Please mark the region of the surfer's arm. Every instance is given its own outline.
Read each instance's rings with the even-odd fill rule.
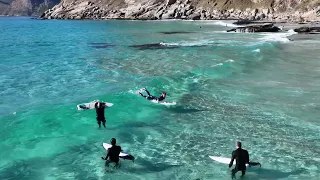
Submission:
[[[139,93],[141,96],[146,98],[145,94],[144,96],[140,91]]]
[[[231,160],[229,164],[229,168],[232,167],[235,157],[235,152],[232,152],[232,156]]]
[[[249,164],[250,164],[249,158],[249,154],[247,150],[246,153],[246,163]]]
[[[148,96],[151,96],[148,90],[146,89],[144,90],[147,92]]]
[[[104,160],[107,160],[109,156],[109,149],[105,158],[104,157],[100,157]]]

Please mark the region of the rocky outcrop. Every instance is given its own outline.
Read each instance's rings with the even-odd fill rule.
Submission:
[[[273,23],[268,23],[264,24],[250,25],[249,26],[233,28],[234,29],[227,30],[227,32],[277,32],[281,30],[281,29],[276,26],[275,27]]]
[[[195,20],[218,19],[242,19],[258,21],[264,20],[267,21],[293,21],[302,22],[308,20],[320,20],[320,15],[316,15],[320,10],[318,0],[307,0],[308,2],[300,0],[293,1],[285,0],[248,0],[244,1],[232,0],[152,0],[109,0],[105,1],[95,0],[63,0],[58,5],[42,14],[41,19],[191,19]]]
[[[36,16],[40,15],[47,10],[53,7],[61,1],[59,0],[0,0],[0,15],[19,16]]]
[[[293,30],[296,32],[301,33],[316,34],[320,34],[320,27],[301,27]]]

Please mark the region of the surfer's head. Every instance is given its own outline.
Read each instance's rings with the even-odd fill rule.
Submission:
[[[116,145],[116,139],[114,138],[112,138],[110,142],[112,146],[113,144],[113,146]]]
[[[166,92],[162,92],[162,95],[165,99],[166,96]]]
[[[237,148],[241,148],[241,142],[237,141],[239,142],[236,142],[236,146]]]
[[[103,107],[102,106],[102,103],[99,101],[96,102],[96,107],[99,108]]]

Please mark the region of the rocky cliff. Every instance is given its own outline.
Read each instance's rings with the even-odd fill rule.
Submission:
[[[264,19],[271,20],[296,21],[313,20],[320,20],[320,0],[89,0],[62,0],[59,4],[44,13],[40,18],[47,19],[192,19],[196,20],[201,19],[243,19],[260,20]]]
[[[0,15],[19,16],[27,16],[40,15],[47,10],[53,7],[61,1],[59,0],[0,0]]]

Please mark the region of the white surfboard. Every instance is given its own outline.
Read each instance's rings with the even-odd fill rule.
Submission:
[[[95,103],[100,100],[94,100],[94,101],[87,103],[78,104],[77,107],[78,110],[82,110],[95,109]],[[113,103],[104,102],[106,105],[105,109],[106,108],[110,107],[114,105]]]
[[[106,151],[108,151],[108,149],[112,147],[112,145],[107,143],[103,143],[103,146]],[[122,157],[130,155],[129,154],[124,152],[120,152],[119,157]]]
[[[209,156],[212,160],[225,164],[229,164],[231,160],[231,158],[222,157],[214,156]],[[233,165],[235,165],[236,161],[235,159],[233,162]],[[249,165],[250,164],[246,164],[247,168]]]

